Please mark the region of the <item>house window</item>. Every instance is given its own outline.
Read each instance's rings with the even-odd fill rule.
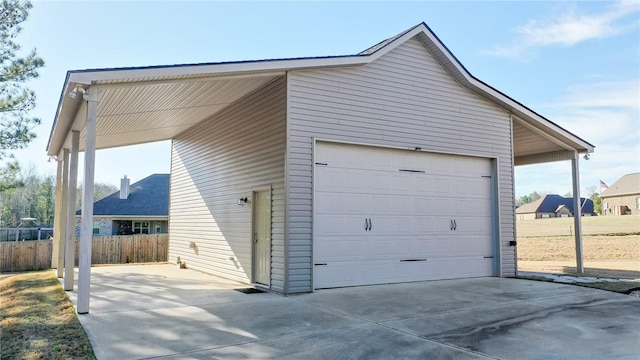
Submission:
[[[636,209],[640,210],[640,197],[637,197],[636,200]]]
[[[149,222],[139,221],[134,221],[133,232],[136,234],[149,234]]]
[[[98,220],[93,220],[93,235],[99,235],[100,233],[100,221]]]

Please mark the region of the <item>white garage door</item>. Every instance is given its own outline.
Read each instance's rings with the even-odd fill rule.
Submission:
[[[492,276],[494,272],[492,237],[491,162],[487,159],[362,146],[317,142],[315,154],[314,192],[314,288],[321,288],[467,277]]]

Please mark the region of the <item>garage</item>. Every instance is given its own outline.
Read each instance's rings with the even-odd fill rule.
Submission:
[[[62,200],[55,226],[57,235],[63,233],[67,210],[75,205],[75,187],[77,174],[73,174],[78,153],[85,151],[84,179],[93,179],[95,150],[170,139],[172,143],[170,190],[169,259],[193,269],[283,294],[305,293],[324,288],[485,276],[516,277],[517,271],[514,201],[514,166],[571,160],[574,195],[579,193],[579,160],[594,151],[594,146],[471,75],[423,22],[354,55],[69,71],[65,80],[46,152],[58,162],[57,196]],[[81,259],[91,258],[91,203],[84,202],[80,247]],[[90,268],[81,260],[79,288],[79,312],[88,312]],[[580,216],[575,216],[576,249],[580,249]],[[68,236],[58,237],[54,243],[58,251],[64,250]],[[270,190],[270,203],[257,201],[258,192]],[[272,218],[261,226],[255,221],[262,210]],[[256,238],[265,240],[264,246],[256,246]],[[581,254],[577,254],[577,268],[581,269]]]
[[[324,288],[495,275],[492,192],[493,167],[491,159],[426,152],[327,142],[317,142],[314,154],[314,229],[313,233],[314,265],[314,289]]]

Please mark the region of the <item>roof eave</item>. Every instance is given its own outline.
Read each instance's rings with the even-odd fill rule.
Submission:
[[[621,193],[607,194],[603,193],[598,196],[602,198],[616,197],[625,196],[629,196],[640,195],[640,191],[636,191],[634,192],[627,192]]]

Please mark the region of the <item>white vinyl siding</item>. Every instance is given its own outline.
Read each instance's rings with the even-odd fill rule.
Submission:
[[[289,292],[311,291],[312,245],[312,204],[313,148],[314,138],[375,145],[412,148],[419,147],[425,151],[478,156],[497,159],[501,245],[502,276],[515,276],[514,248],[509,246],[509,241],[514,239],[513,190],[511,126],[508,112],[458,84],[417,39],[411,39],[367,66],[339,69],[296,71],[289,72],[287,105],[288,129],[287,151],[288,165],[287,179],[289,192]]]
[[[173,262],[179,256],[189,268],[244,282],[251,281],[252,204],[238,205],[239,198],[251,197],[254,187],[272,186],[272,211],[271,290],[284,292],[284,207],[285,203],[284,184],[286,84],[285,78],[281,77],[239,100],[215,115],[176,137],[172,145],[172,159],[169,232],[170,236],[169,260]]]

